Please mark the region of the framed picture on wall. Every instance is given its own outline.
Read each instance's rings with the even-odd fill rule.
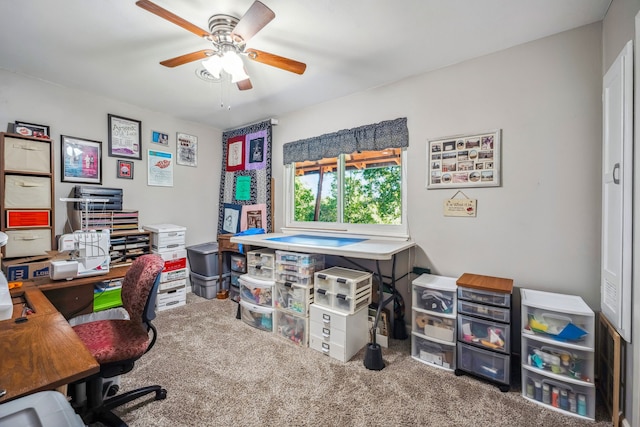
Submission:
[[[169,138],[168,134],[161,132],[153,130],[151,138],[151,142],[165,146],[169,146]]]
[[[225,203],[223,210],[223,216],[222,233],[227,234],[237,234],[240,230],[240,222],[242,210],[242,206],[240,205]]]
[[[101,165],[101,142],[74,137],[65,135],[61,135],[61,168],[62,182],[86,183],[101,184],[101,178],[102,174]]]
[[[125,160],[118,160],[117,165],[117,178],[128,179],[133,179],[134,167],[134,162]]]
[[[428,189],[447,188],[482,187],[501,186],[500,168],[501,144],[501,131],[499,129],[469,134],[456,135],[428,140],[427,149],[427,175],[426,180]]]
[[[197,156],[198,140],[197,136],[190,135],[183,133],[177,132],[177,143],[176,141],[177,152],[176,163],[180,165],[193,166],[193,167],[197,166]]]
[[[130,158],[142,160],[141,141],[141,121],[118,116],[112,114],[108,114],[108,155],[112,157],[119,157]]]

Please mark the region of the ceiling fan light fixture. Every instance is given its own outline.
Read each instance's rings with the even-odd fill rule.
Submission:
[[[223,68],[222,58],[218,55],[214,55],[201,62],[202,64],[207,71],[218,80],[220,77],[220,73]]]

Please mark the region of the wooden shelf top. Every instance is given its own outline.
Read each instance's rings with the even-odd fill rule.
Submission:
[[[513,279],[494,277],[468,273],[465,273],[457,279],[457,285],[464,287],[482,290],[486,290],[511,294],[513,287]]]

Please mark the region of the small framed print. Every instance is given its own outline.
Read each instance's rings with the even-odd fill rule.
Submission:
[[[197,166],[197,149],[198,139],[196,136],[190,135],[183,133],[178,132],[176,144],[177,150],[176,163],[180,165],[193,166],[193,167]]]
[[[133,179],[134,167],[134,162],[125,160],[117,160],[117,178],[128,179]]]
[[[501,186],[500,168],[501,138],[501,130],[497,129],[479,133],[458,135],[428,140],[427,149],[427,158],[428,170],[426,179],[428,189],[447,188],[482,187]]]
[[[156,131],[152,131],[152,139],[151,137],[152,143],[153,143],[165,146],[169,146],[169,138],[168,134],[161,132]]]
[[[50,130],[49,126],[37,124],[29,123],[22,121],[16,121],[14,125],[14,132],[23,135],[27,136],[31,136],[39,138],[50,138]]]

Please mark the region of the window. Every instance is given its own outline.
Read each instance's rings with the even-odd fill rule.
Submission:
[[[393,235],[398,237],[407,235],[404,204],[406,191],[405,166],[404,158],[405,148],[390,148],[385,150],[356,152],[349,154],[341,154],[336,157],[310,161],[295,162],[289,165],[288,205],[286,226],[300,227],[358,233]]]

